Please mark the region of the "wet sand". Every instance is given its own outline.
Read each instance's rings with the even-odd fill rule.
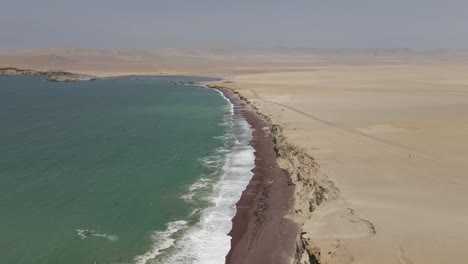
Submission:
[[[272,135],[267,132],[267,124],[251,105],[247,104],[228,88],[217,87],[235,106],[235,111],[240,111],[253,129],[253,138],[251,144],[255,150],[255,166],[253,170],[254,176],[242,194],[240,201],[236,204],[237,212],[233,220],[233,227],[229,234],[232,238],[230,251],[226,258],[226,263],[233,264],[244,263],[290,263],[294,256],[296,239],[299,226],[291,220],[284,218],[292,209],[294,186],[288,183],[288,176],[285,170],[279,167],[276,160],[275,144]]]

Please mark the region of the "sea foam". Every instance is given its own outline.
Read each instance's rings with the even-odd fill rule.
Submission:
[[[203,175],[187,189],[187,194],[180,197],[189,203],[193,203],[199,192],[206,192],[210,185],[212,190],[203,198],[210,201],[211,206],[204,209],[196,209],[193,214],[200,213],[199,221],[192,225],[188,226],[186,221],[179,221],[170,223],[165,231],[155,233],[154,239],[155,243],[151,251],[134,259],[139,264],[148,263],[197,264],[216,264],[225,262],[225,258],[230,248],[231,237],[227,235],[232,227],[232,219],[237,211],[235,205],[239,200],[242,193],[254,174],[250,171],[254,168],[254,149],[248,144],[252,138],[251,127],[241,115],[235,111],[234,107],[224,95],[220,92],[223,97],[229,102],[229,115],[225,117],[226,123],[231,134],[226,134],[222,139],[230,142],[229,147],[220,148],[215,151],[218,155],[207,157],[201,160],[201,165],[212,169],[216,167],[217,169],[210,172],[218,175]],[[183,229],[179,236],[174,236]]]
[[[225,162],[222,171],[222,177],[216,185],[211,197],[212,201],[214,205],[204,210],[198,223],[188,229],[181,239],[174,246],[174,250],[160,263],[202,263],[207,264],[224,263],[226,255],[229,251],[231,238],[227,235],[232,227],[232,219],[236,212],[235,205],[240,198],[242,192],[245,188],[253,175],[251,171],[254,166],[254,150],[249,144],[251,137],[250,125],[240,116],[232,116],[232,123],[235,132],[236,142],[229,153],[225,156]]]
[[[164,231],[157,231],[153,233],[152,238],[154,242],[153,247],[151,250],[142,255],[135,257],[135,264],[144,264],[161,254],[162,251],[169,248],[174,244],[175,240],[172,236],[176,233],[182,229],[186,227],[187,223],[188,222],[180,220],[182,221],[177,221],[171,222],[167,224],[167,229]]]

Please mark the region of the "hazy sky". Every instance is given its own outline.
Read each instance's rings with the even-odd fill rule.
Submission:
[[[309,0],[170,0],[21,0],[0,0],[0,50],[17,48],[59,46],[116,47],[149,48],[213,45],[284,46],[375,48],[388,47],[433,48],[443,47],[454,48],[468,48],[468,0]]]

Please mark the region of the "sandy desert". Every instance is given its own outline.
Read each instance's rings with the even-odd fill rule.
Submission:
[[[319,263],[463,263],[468,257],[468,208],[465,203],[468,198],[468,78],[466,65],[434,64],[420,65],[333,66],[324,68],[318,67],[315,71],[270,73],[242,75],[231,78],[228,85],[248,98],[276,123],[282,126],[285,135],[292,144],[302,147],[316,161],[318,168],[312,176],[326,191],[329,198],[310,214],[290,213],[292,217],[302,224],[302,239],[309,251],[318,256]],[[296,210],[307,211],[306,204],[296,202]],[[301,193],[297,193],[297,200],[303,199]]]

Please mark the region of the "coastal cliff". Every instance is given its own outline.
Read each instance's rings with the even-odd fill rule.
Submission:
[[[26,69],[20,69],[12,67],[8,67],[4,68],[0,68],[0,75],[17,75],[40,76],[47,76],[47,80],[55,82],[66,82],[85,81],[95,80],[99,79],[95,76],[83,74],[79,74],[62,71],[41,71]]]
[[[295,186],[294,208],[288,217],[290,217],[301,226],[301,230],[297,235],[295,256],[292,262],[294,264],[311,264],[328,263],[329,256],[322,256],[320,249],[313,244],[304,225],[312,216],[313,212],[328,199],[336,199],[339,195],[338,189],[320,173],[318,163],[302,149],[288,142],[283,133],[282,127],[273,123],[268,116],[263,115],[269,125],[269,129],[275,140],[276,149],[278,160],[278,164],[288,172],[290,183]]]
[[[339,191],[333,184],[320,174],[319,165],[315,160],[302,149],[288,142],[283,132],[283,128],[279,125],[274,124],[272,120],[257,109],[257,111],[267,123],[269,132],[273,137],[276,147],[277,161],[281,168],[285,169],[288,174],[290,184],[294,185],[295,189],[294,194],[294,206],[287,218],[290,218],[302,227],[311,217],[316,208],[329,199],[333,199],[339,197]],[[296,249],[292,264],[311,264],[328,263],[327,256],[321,256],[321,252],[319,248],[315,246],[308,236],[308,232],[305,229],[301,228],[296,238]],[[246,97],[242,100],[248,100]]]
[[[276,156],[276,162],[286,173],[287,178],[286,183],[276,183],[294,187],[293,197],[285,198],[294,200],[291,207],[282,217],[288,220],[291,220],[299,226],[295,239],[296,243],[294,252],[289,252],[288,262],[275,262],[275,263],[308,264],[318,264],[329,263],[334,256],[334,252],[327,251],[327,254],[323,254],[321,249],[314,245],[304,225],[311,218],[314,211],[327,200],[337,199],[339,196],[339,190],[323,175],[320,172],[318,163],[302,149],[290,143],[285,136],[282,127],[276,124],[256,107],[254,103],[234,89],[213,85],[208,85],[208,87],[216,89],[227,89],[238,96],[245,104],[249,105],[264,122],[267,133],[274,142],[274,149]],[[262,197],[265,210],[274,210],[275,205],[270,197]],[[254,222],[269,221],[265,219],[253,219]],[[258,210],[254,217],[259,217]],[[260,215],[264,218],[265,212]],[[229,263],[236,263],[238,262],[232,261]],[[249,247],[254,248],[254,244]],[[246,234],[247,237],[252,234]]]

